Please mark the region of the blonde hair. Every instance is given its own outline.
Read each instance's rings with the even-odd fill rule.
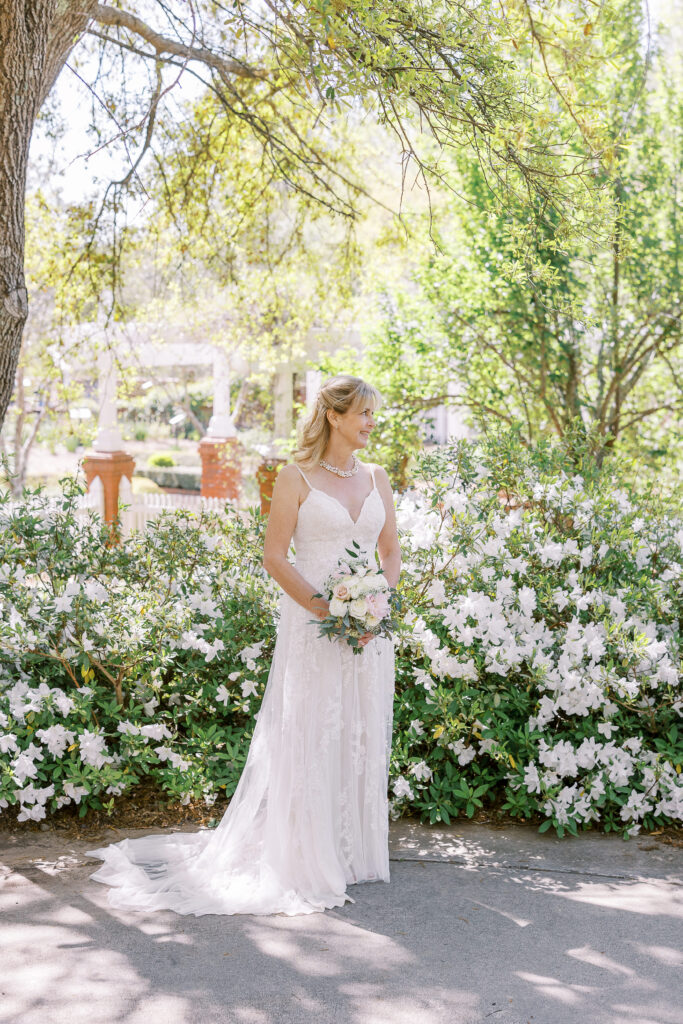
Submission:
[[[342,414],[355,407],[370,402],[375,409],[380,406],[382,400],[380,392],[374,387],[359,377],[344,374],[335,376],[324,382],[318,393],[315,405],[299,429],[299,445],[293,456],[295,462],[307,466],[316,465],[323,456],[330,439],[331,429],[327,414],[330,409]]]

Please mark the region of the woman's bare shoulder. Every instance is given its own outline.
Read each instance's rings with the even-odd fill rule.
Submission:
[[[301,472],[296,464],[297,463],[287,463],[281,467],[278,473],[278,478],[282,478],[288,482],[302,480]]]
[[[374,475],[375,479],[378,484],[384,484],[390,487],[390,483],[388,475],[385,469],[381,465],[368,463],[368,465]]]
[[[307,493],[308,489],[301,472],[295,463],[289,463],[282,466],[277,475],[275,486],[281,494],[301,495]]]

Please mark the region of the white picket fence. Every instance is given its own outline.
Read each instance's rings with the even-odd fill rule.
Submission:
[[[149,522],[165,512],[180,509],[196,512],[203,510],[221,512],[229,501],[224,498],[208,498],[197,495],[166,493],[132,494],[128,479],[123,476],[120,486],[121,524],[124,537],[135,531],[143,531]]]
[[[103,516],[104,506],[103,491],[100,479],[96,478],[89,491],[79,496],[76,502],[76,520],[86,519],[91,510]],[[56,496],[41,498],[41,507],[46,508],[48,512],[59,509],[63,500]],[[24,505],[23,500],[11,500],[2,506],[3,510],[10,515],[14,512],[20,510]]]
[[[221,512],[230,501],[223,498],[207,498],[192,494],[154,493],[133,495],[127,478],[123,476],[120,486],[121,526],[123,535],[127,536],[134,531],[143,531],[149,522],[165,512],[180,509],[198,512],[203,510]],[[86,519],[90,512],[95,511],[102,517],[104,513],[104,500],[103,487],[100,477],[95,477],[88,491],[79,497],[76,504],[76,516],[77,520]],[[61,503],[58,497],[47,498],[47,506],[56,510]],[[20,506],[21,502],[12,501],[2,507],[9,513]]]

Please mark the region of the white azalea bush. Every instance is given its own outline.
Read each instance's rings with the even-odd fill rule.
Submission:
[[[203,799],[210,804],[220,792],[232,794],[241,772],[265,682],[273,639],[274,587],[260,565],[263,523],[257,515],[246,520],[228,505],[223,515],[179,513],[163,516],[142,533],[113,546],[98,517],[77,521],[74,493],[67,493],[59,506],[37,493],[20,504],[0,503],[0,810],[15,804],[19,819],[38,821],[61,806],[78,805],[81,816],[90,808],[111,809],[116,798],[145,778],[153,781],[173,800]]]
[[[618,484],[618,463],[599,469],[587,451],[581,471],[572,468],[560,447],[526,450],[513,431],[479,443],[459,442],[446,451],[422,458],[416,488],[403,494],[397,511],[405,557],[404,606],[412,610],[399,650],[391,803],[394,818],[411,808],[433,823],[495,802],[515,817],[543,817],[542,830],[553,826],[560,835],[592,825],[629,834],[683,818],[681,661],[683,526],[679,513],[649,491],[635,497]]]
[[[397,676],[390,796],[392,817],[412,812],[433,823],[493,805],[563,834],[591,826],[628,834],[682,820],[681,662],[683,529],[680,512],[648,491],[635,495],[622,484],[616,460],[599,469],[587,453],[577,470],[558,445],[527,450],[512,431],[475,443],[466,441],[421,460],[413,487],[397,500],[404,561],[400,593],[407,623],[395,640]],[[239,513],[228,504],[223,514],[170,513],[116,546],[95,517],[79,522],[72,492],[58,506],[37,493],[18,505],[0,501],[0,810],[36,822],[60,808],[83,815],[91,808],[111,810],[118,798],[147,779],[174,802],[232,795],[242,770],[268,673],[275,638],[277,588],[261,567],[264,522],[257,513]]]

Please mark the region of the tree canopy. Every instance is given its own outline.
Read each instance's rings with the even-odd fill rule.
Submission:
[[[539,7],[530,0],[441,0],[414,2],[339,0],[240,2],[160,0],[104,4],[88,0],[7,0],[0,12],[0,321],[0,423],[10,398],[28,305],[24,275],[24,196],[28,145],[36,115],[63,67],[80,76],[92,95],[93,125],[102,145],[124,147],[128,170],[107,192],[108,209],[116,211],[125,189],[145,189],[140,174],[146,154],[157,147],[156,129],[171,92],[183,74],[195,76],[215,99],[217,132],[223,120],[246,126],[278,179],[343,215],[354,216],[357,196],[364,191],[362,176],[331,160],[324,143],[328,118],[367,111],[392,132],[402,156],[405,183],[417,175],[426,189],[443,182],[441,160],[444,149],[464,147],[477,153],[491,188],[502,198],[528,196],[541,219],[551,211],[568,225],[568,203],[576,221],[591,221],[590,211],[580,218],[583,200],[595,190],[594,168],[609,164],[615,143],[605,133],[598,106],[586,105],[576,84],[605,60],[614,58],[597,26],[618,16],[623,5],[616,0],[598,7],[590,0],[561,0]],[[555,111],[571,122],[570,130],[558,135]]]

